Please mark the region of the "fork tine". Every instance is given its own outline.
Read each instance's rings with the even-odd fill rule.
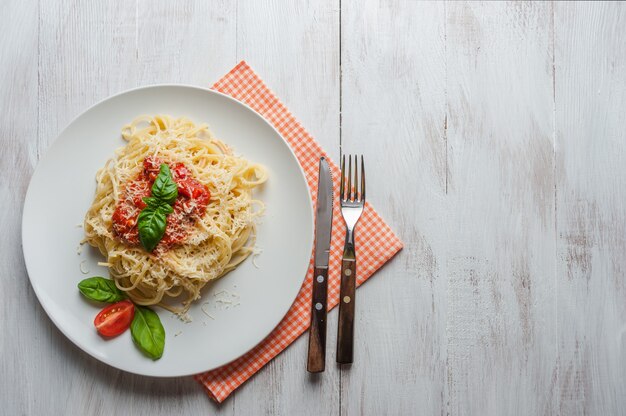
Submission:
[[[364,160],[363,155],[361,155],[361,200],[364,201],[365,201],[365,177],[365,173]]]
[[[349,156],[348,157],[348,164],[347,187],[347,194],[346,199],[350,201],[352,198],[352,159],[351,155]]]
[[[354,174],[354,184],[353,199],[354,201],[358,201],[359,195],[359,188],[358,173],[359,169],[358,168],[358,163],[357,156],[355,153],[354,158],[354,167],[355,165]]]
[[[342,156],[341,167],[340,187],[340,200],[344,200],[344,193],[345,173],[345,155]]]

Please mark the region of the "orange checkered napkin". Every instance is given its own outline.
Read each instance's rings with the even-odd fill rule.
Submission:
[[[316,201],[319,157],[328,155],[248,65],[243,60],[225,76],[214,85],[213,89],[226,94],[246,104],[259,113],[277,129],[292,148],[305,172],[312,199]],[[306,278],[294,303],[279,325],[256,347],[238,359],[220,368],[193,377],[204,386],[209,396],[218,402],[222,402],[236,389],[292,343],[309,328],[310,320],[311,296],[313,276],[313,258],[311,262]],[[402,248],[402,243],[369,203],[367,203],[360,219],[356,236],[358,263],[357,285],[361,284]],[[342,218],[338,201],[335,201],[334,209],[328,279],[328,306],[330,310],[338,304],[340,284],[340,266],[345,234],[345,225]],[[335,190],[339,189],[340,169],[329,158],[329,163],[333,174]],[[307,359],[302,357],[304,367]]]

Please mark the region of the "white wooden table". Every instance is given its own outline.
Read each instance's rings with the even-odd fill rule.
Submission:
[[[189,414],[348,415],[544,415],[626,415],[626,3],[492,3],[330,0],[318,1],[64,1],[4,0],[0,30],[0,274],[0,415],[185,415]],[[313,380],[305,371],[306,338],[300,339],[218,407],[192,379],[152,379],[123,373],[100,363],[78,349],[57,330],[41,308],[28,281],[21,250],[20,219],[27,184],[40,156],[68,122],[94,102],[129,88],[154,83],[184,83],[209,86],[243,58],[248,61],[335,158],[341,142],[346,152],[364,152],[368,161],[368,197],[406,243],[405,249],[358,292],[356,363],[347,370],[331,365],[322,377]],[[329,362],[333,363],[337,314],[329,317]]]

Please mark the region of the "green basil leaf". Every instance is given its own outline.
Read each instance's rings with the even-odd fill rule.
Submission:
[[[166,226],[166,214],[160,210],[160,205],[155,208],[148,206],[141,211],[138,217],[138,229],[140,242],[147,251],[152,251],[158,244],[165,232]]]
[[[160,164],[160,171],[153,184],[151,192],[153,196],[142,198],[147,205],[139,214],[137,222],[140,242],[147,251],[152,251],[158,244],[165,232],[167,223],[167,215],[173,213],[172,203],[174,203],[178,195],[177,185],[173,180],[170,169],[167,164]]]
[[[178,195],[178,188],[172,177],[171,172],[167,164],[161,164],[160,171],[153,184],[152,189],[152,195],[158,199],[171,205],[176,199]]]
[[[174,210],[173,210],[172,206],[166,203],[160,205],[156,208],[162,213],[166,215],[172,214]]]
[[[152,197],[144,197],[143,200],[146,205],[151,208],[155,209],[162,204],[164,204],[158,198]]]
[[[139,349],[154,360],[161,358],[164,349],[165,339],[165,331],[158,315],[149,308],[136,305],[134,317],[130,327],[132,339]]]
[[[125,299],[127,297],[118,289],[113,280],[98,276],[96,276],[81,281],[78,285],[79,291],[88,299],[100,302],[114,303]]]

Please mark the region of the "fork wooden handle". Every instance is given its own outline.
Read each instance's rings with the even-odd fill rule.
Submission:
[[[326,336],[327,297],[327,286],[328,268],[316,268],[313,279],[311,317],[311,324],[309,334],[309,346],[308,353],[307,370],[312,373],[324,372],[325,368]]]
[[[347,246],[342,259],[339,316],[337,348],[337,353],[336,362],[342,364],[353,363],[354,327],[355,305],[356,271],[356,262],[354,254],[354,248]]]

